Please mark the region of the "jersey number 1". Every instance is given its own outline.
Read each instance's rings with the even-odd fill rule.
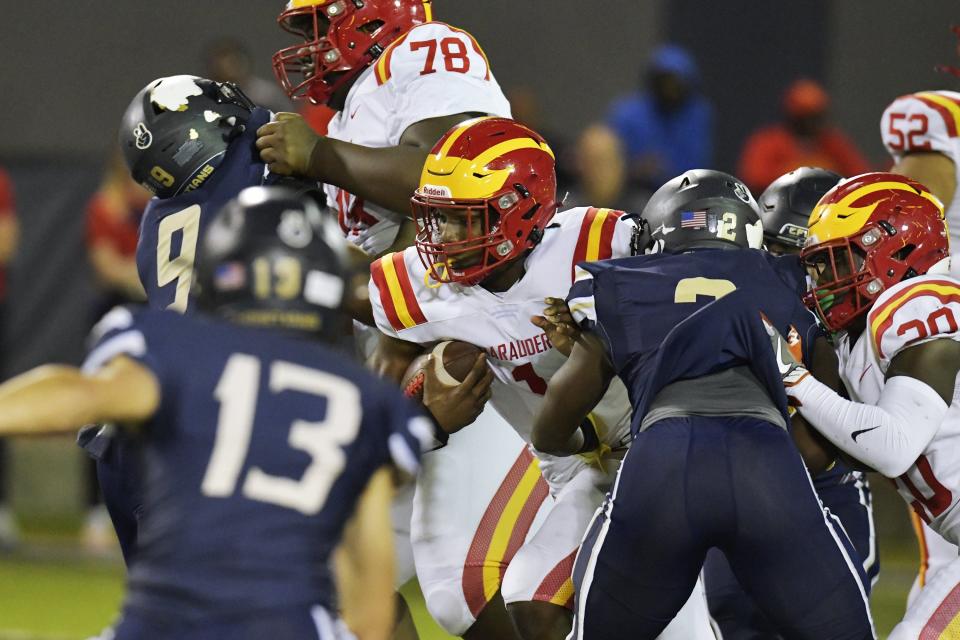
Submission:
[[[270,366],[269,387],[271,393],[280,393],[287,390],[327,398],[326,419],[315,422],[295,420],[289,430],[288,443],[291,448],[306,452],[312,459],[300,479],[272,476],[256,466],[248,471],[242,486],[242,494],[248,498],[296,510],[306,515],[313,515],[321,510],[332,486],[345,465],[345,456],[342,449],[356,438],[361,423],[360,396],[358,388],[349,381],[334,375],[288,362],[276,361]],[[261,361],[252,355],[235,354],[230,357],[213,395],[221,405],[213,451],[200,487],[205,496],[226,498],[234,493],[248,452],[253,431],[261,372]]]

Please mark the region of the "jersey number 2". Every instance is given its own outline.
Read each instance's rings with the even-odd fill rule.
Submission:
[[[443,55],[445,69],[449,72],[466,73],[470,70],[470,62],[466,45],[460,39],[450,36],[439,41],[433,40],[414,41],[410,43],[410,50],[415,52],[426,48],[427,54],[424,66],[419,75],[428,75],[436,72],[435,63],[438,47]]]
[[[242,486],[242,493],[247,498],[296,510],[306,515],[313,515],[321,510],[332,486],[345,465],[345,456],[342,449],[356,438],[361,421],[360,394],[356,386],[343,378],[288,362],[275,361],[270,368],[269,389],[273,394],[289,390],[326,398],[327,407],[325,420],[315,422],[295,420],[290,428],[288,443],[292,449],[305,451],[312,459],[300,479],[272,476],[255,466],[248,471]],[[235,354],[230,357],[213,395],[221,404],[213,450],[201,486],[202,494],[212,497],[229,497],[234,493],[248,452],[253,431],[262,362],[252,355]]]

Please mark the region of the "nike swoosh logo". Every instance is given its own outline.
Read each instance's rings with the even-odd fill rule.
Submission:
[[[781,375],[788,373],[790,370],[790,364],[784,362],[784,360],[782,357],[782,342],[778,342],[777,347],[777,354],[776,352],[778,368]]]
[[[851,435],[853,440],[856,441],[858,436],[863,434],[874,430],[880,428],[880,425],[869,428],[860,430],[853,431]]]

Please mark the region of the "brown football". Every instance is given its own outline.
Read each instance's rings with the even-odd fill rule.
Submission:
[[[430,352],[435,356],[437,378],[442,382],[451,386],[455,386],[464,380],[472,369],[478,355],[482,350],[474,345],[460,341],[444,341],[439,343],[429,352],[417,357],[410,365],[403,377],[402,386],[406,395],[422,401],[423,379],[423,370]]]

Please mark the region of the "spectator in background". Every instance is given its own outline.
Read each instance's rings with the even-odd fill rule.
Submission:
[[[603,124],[594,124],[586,128],[578,140],[574,153],[574,165],[576,177],[576,183],[565,202],[565,206],[591,206],[618,209],[630,212],[641,212],[650,194],[631,185],[628,179],[626,159],[621,141],[611,129]]]
[[[19,228],[15,212],[15,203],[12,183],[7,173],[0,167],[0,369],[5,368],[6,362],[2,357],[4,353],[3,342],[7,317],[6,300],[6,274],[7,268],[17,248]],[[0,550],[12,548],[17,544],[19,537],[16,522],[7,500],[6,488],[8,481],[9,455],[7,442],[0,438]]]
[[[206,68],[205,77],[220,82],[231,82],[237,84],[250,99],[257,105],[275,112],[282,111],[292,111],[294,106],[275,83],[256,76],[253,72],[253,61],[249,51],[241,42],[233,38],[226,37],[208,43],[205,47],[203,56]]]
[[[644,78],[644,89],[613,102],[608,114],[607,123],[623,141],[632,181],[652,192],[665,182],[689,169],[709,167],[712,162],[712,111],[708,101],[699,93],[699,73],[696,63],[687,51],[675,45],[666,45],[655,50]]]
[[[86,232],[87,252],[100,294],[91,311],[91,325],[114,306],[144,301],[146,296],[138,275],[135,257],[140,224],[144,209],[152,194],[131,179],[119,149],[110,158],[101,185],[86,206]],[[112,524],[100,495],[95,463],[91,460],[88,466],[89,476],[87,500],[87,515],[81,535],[83,546],[89,551],[101,554],[117,546]]]
[[[742,151],[737,174],[754,193],[760,193],[778,177],[803,166],[820,167],[847,177],[869,171],[869,165],[850,140],[838,129],[829,125],[827,119],[829,96],[819,84],[809,79],[801,79],[792,83],[785,92],[782,100],[783,122],[759,129],[748,138]]]

